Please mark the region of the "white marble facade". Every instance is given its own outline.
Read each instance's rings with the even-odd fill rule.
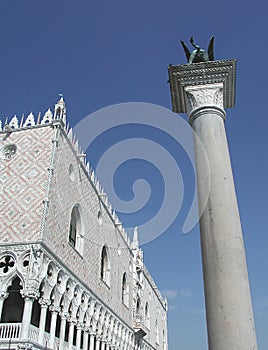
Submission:
[[[27,117],[20,120],[16,117],[0,125],[0,200],[1,204],[0,239],[0,349],[81,349],[86,350],[131,349],[136,350],[159,349],[167,350],[167,302],[161,296],[152,278],[144,265],[142,251],[139,246],[137,228],[131,242],[88,163],[74,137],[72,130],[66,126],[66,113],[64,101],[62,97],[55,107],[54,114],[49,109],[43,116],[39,115],[35,118],[32,113]]]

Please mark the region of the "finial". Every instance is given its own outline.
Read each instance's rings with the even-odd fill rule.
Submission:
[[[139,248],[138,233],[138,228],[137,226],[134,228],[133,239],[131,246],[132,249],[137,249]]]
[[[66,113],[65,102],[63,98],[63,94],[61,92],[59,95],[60,99],[59,100],[55,105],[54,112],[54,119],[62,119],[66,124]]]

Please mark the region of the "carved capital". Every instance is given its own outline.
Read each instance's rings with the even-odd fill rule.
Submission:
[[[33,301],[38,298],[40,294],[39,291],[35,290],[30,290],[26,289],[28,290],[21,290],[20,292],[23,298]]]
[[[223,110],[223,83],[214,83],[216,84],[197,85],[193,86],[189,86],[185,88],[185,93],[187,113],[189,116],[192,112],[192,111],[200,107],[216,107]]]
[[[61,309],[60,308],[60,307],[53,304],[49,307],[49,310],[53,313],[59,313]]]
[[[50,305],[51,305],[51,300],[47,299],[41,298],[39,300],[39,305],[40,303],[41,307],[46,308]]]
[[[65,320],[69,318],[69,313],[67,312],[59,312],[59,314],[61,318],[61,320]]]

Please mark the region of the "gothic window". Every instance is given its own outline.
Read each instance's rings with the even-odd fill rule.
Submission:
[[[122,283],[122,300],[123,304],[127,306],[128,308],[129,304],[129,287],[127,283],[127,280],[126,273],[123,274]]]
[[[145,317],[145,325],[149,330],[150,328],[150,319],[149,306],[147,301],[145,307],[145,313],[144,311]]]
[[[137,298],[136,305],[136,316],[135,314],[136,318],[136,321],[139,322],[141,321],[141,303],[140,298]]]
[[[81,255],[83,252],[83,242],[84,244],[83,228],[81,216],[80,211],[80,207],[79,205],[75,205],[72,210],[70,223],[69,232],[69,242]]]
[[[108,250],[106,246],[103,246],[101,254],[101,278],[105,283],[109,285],[110,277],[110,264],[108,254]]]

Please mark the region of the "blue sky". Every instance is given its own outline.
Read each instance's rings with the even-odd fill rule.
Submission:
[[[51,1],[39,2],[31,0],[19,1],[0,1],[0,40],[1,44],[0,65],[0,113],[2,119],[15,114],[44,112],[56,102],[59,93],[64,93],[68,111],[68,120],[73,126],[90,114],[102,108],[119,103],[134,102],[147,102],[171,109],[171,103],[167,72],[167,65],[185,63],[185,58],[179,40],[188,41],[192,35],[201,46],[206,47],[211,35],[215,35],[215,59],[237,59],[237,95],[235,108],[227,111],[226,126],[245,241],[259,349],[268,349],[267,328],[268,324],[267,229],[268,225],[267,204],[267,180],[268,176],[267,153],[268,146],[267,89],[268,70],[266,62],[268,54],[267,23],[268,4],[264,1],[247,2],[227,0],[223,2],[193,0],[189,2],[149,0],[137,1]],[[146,264],[159,287],[169,299],[169,349],[205,350],[207,346],[199,236],[198,226],[185,236],[181,232],[194,191],[194,177],[191,165],[184,152],[166,135],[149,127],[120,127],[104,135],[105,142],[98,139],[87,152],[94,166],[103,152],[119,139],[136,137],[149,138],[159,143],[173,155],[178,163],[184,182],[185,197],[178,217],[164,234],[144,246]],[[131,215],[121,214],[126,225],[142,224],[151,217],[160,205],[163,194],[163,181],[158,170],[141,160],[134,159],[132,164],[125,164],[116,172],[115,185],[120,196],[131,199],[131,179],[146,178],[151,186],[152,198],[144,210]]]

